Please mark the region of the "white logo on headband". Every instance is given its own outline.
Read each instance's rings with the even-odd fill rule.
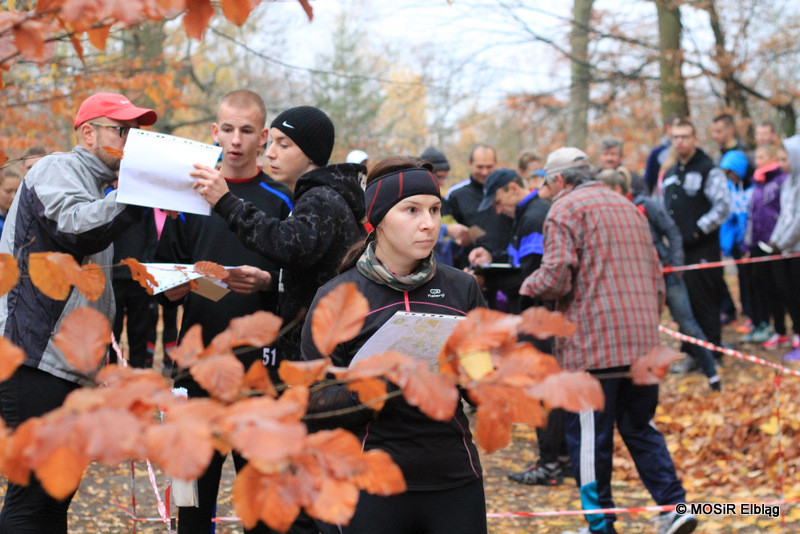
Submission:
[[[288,128],[295,129],[294,127],[289,124],[285,121],[283,121],[283,126],[287,127]]]

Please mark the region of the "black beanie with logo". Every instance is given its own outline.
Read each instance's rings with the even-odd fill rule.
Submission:
[[[289,137],[303,152],[311,161],[319,167],[327,166],[333,148],[335,136],[334,126],[331,120],[323,111],[311,106],[300,106],[283,111],[273,120],[271,127],[279,130]]]

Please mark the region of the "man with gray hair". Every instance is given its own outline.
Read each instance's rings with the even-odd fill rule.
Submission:
[[[630,365],[659,344],[658,329],[665,291],[660,262],[653,246],[648,224],[632,203],[594,180],[594,172],[585,153],[576,148],[561,148],[549,154],[545,167],[545,183],[552,193],[553,203],[544,224],[544,250],[541,266],[526,279],[520,291],[521,295],[556,300],[556,309],[579,326],[572,338],[556,338],[554,354],[566,371],[587,371],[600,380],[605,399],[604,410],[595,412],[567,413],[565,422],[568,447],[584,510],[612,508],[611,480],[614,430],[616,426],[634,461],[641,479],[658,505],[670,505],[685,502],[686,494],[678,478],[663,436],[651,423],[658,403],[658,385],[635,386],[630,377]],[[693,515],[679,515],[673,511],[659,517],[659,534],[689,534],[698,522]],[[587,513],[588,533],[615,534],[615,514]]]
[[[614,137],[609,136],[602,139],[600,143],[600,153],[601,171],[606,169],[617,170],[627,177],[630,188],[634,194],[645,190],[646,186],[642,177],[622,164],[623,150],[623,144],[621,140]]]

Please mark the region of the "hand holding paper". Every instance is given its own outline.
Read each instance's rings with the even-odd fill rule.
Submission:
[[[214,207],[221,197],[229,191],[226,181],[220,172],[213,168],[200,164],[195,164],[194,169],[189,174],[198,180],[194,184],[193,189],[197,190],[210,206]]]

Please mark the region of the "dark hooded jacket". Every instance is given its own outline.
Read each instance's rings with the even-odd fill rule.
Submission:
[[[367,172],[365,166],[358,164],[338,164],[315,169],[303,175],[297,182],[294,193],[294,208],[286,220],[269,217],[255,206],[228,193],[221,198],[214,208],[225,220],[246,247],[272,260],[281,267],[281,274],[276,282],[279,293],[279,312],[285,323],[295,320],[299,316],[304,317],[318,288],[336,276],[343,257],[351,246],[365,237],[366,232],[361,222],[365,215],[364,194],[360,186],[361,175]],[[283,359],[300,359],[299,344],[303,321],[301,321],[279,341],[278,350]]]

